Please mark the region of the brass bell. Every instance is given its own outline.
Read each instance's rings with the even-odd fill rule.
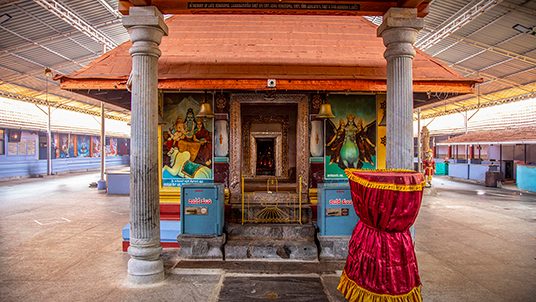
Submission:
[[[332,109],[331,104],[327,103],[323,103],[320,107],[319,112],[316,117],[318,118],[327,119],[335,118],[334,114],[332,113]]]
[[[214,113],[209,102],[205,102],[201,104],[201,108],[199,114],[198,112],[197,117],[202,118],[212,118],[214,117]]]

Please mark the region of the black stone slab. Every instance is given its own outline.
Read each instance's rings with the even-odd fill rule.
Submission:
[[[282,276],[280,277],[226,277],[223,284],[223,288],[220,291],[219,302],[233,302],[266,301],[281,301],[304,302],[329,302],[319,277],[296,277]]]
[[[257,273],[274,274],[335,274],[337,270],[343,270],[346,261],[331,261],[309,262],[289,262],[267,261],[195,261],[181,260],[180,262],[174,263],[174,267],[180,269],[223,269],[227,273],[234,273],[253,274]]]

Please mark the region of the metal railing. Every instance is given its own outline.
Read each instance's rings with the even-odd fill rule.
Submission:
[[[261,191],[245,192],[245,178],[241,177],[241,209],[242,207],[241,220],[242,224],[247,223],[297,223],[302,224],[302,185],[303,179],[300,175],[299,181],[296,187],[296,192],[287,191],[280,192],[278,179],[275,176],[268,179],[266,185],[266,191]]]

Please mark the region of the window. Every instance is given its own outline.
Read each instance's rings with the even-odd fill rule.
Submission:
[[[37,134],[30,132],[18,130],[8,130],[8,145],[7,156],[32,156],[36,155],[36,150]]]

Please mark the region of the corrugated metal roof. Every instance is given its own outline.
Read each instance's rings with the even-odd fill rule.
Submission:
[[[500,98],[519,98],[534,90],[533,84],[536,80],[535,64],[514,57],[518,55],[536,59],[536,36],[520,33],[512,28],[517,23],[530,27],[536,26],[536,1],[516,0],[497,1],[496,5],[476,17],[425,51],[441,60],[450,65],[473,55],[474,57],[452,67],[470,77],[482,76],[485,80],[480,86],[481,104]],[[7,13],[12,18],[0,25],[0,80],[6,83],[17,84],[41,92],[45,80],[43,75],[44,65],[66,75],[81,68],[70,60],[86,65],[93,55],[96,59],[103,51],[103,46],[74,28],[66,22],[33,1],[23,0],[0,1],[0,14]],[[119,19],[97,0],[56,0],[118,44],[128,40],[128,36]],[[425,19],[425,28],[419,35],[420,40],[467,11],[481,0],[436,0],[431,3],[430,12]],[[454,109],[461,110],[475,105],[476,95],[451,98],[457,105],[443,104],[423,106],[423,116],[438,114]],[[66,98],[62,101],[73,99],[95,106],[99,103],[92,99],[53,88],[50,92]],[[508,51],[510,55],[499,54],[490,48],[476,46],[472,43],[460,42],[459,38],[467,38],[486,45]],[[323,39],[316,42],[327,47],[344,47],[344,41],[332,41]],[[341,25],[340,29],[341,35],[353,35],[352,29]],[[113,9],[117,7],[117,0],[101,0],[107,2]],[[250,37],[262,37],[268,33],[252,32]],[[200,26],[198,34],[200,40],[204,35]],[[282,40],[291,33],[280,33]],[[289,16],[287,22],[292,24],[293,16]],[[296,45],[296,53],[300,52],[300,46]],[[273,24],[274,31],[278,29],[278,24]],[[51,52],[62,54],[63,58]],[[440,111],[433,106],[441,106]],[[314,42],[315,36],[309,38]],[[382,18],[375,18],[376,22]]]
[[[3,110],[0,110],[0,128],[21,129],[19,128],[46,132],[47,128],[47,115],[37,107],[32,104],[11,100],[0,97],[0,106]],[[54,132],[59,131],[80,134],[85,134],[100,135],[100,118],[87,118],[87,115],[62,109],[58,109],[54,108],[51,118],[51,128]],[[125,122],[116,121],[108,119],[106,121],[106,135],[117,137],[129,137],[128,127],[125,127]],[[42,109],[46,111],[45,106],[38,106]]]
[[[509,143],[536,143],[536,127],[517,127],[515,128],[508,128],[500,130],[477,131],[471,132],[450,138],[441,145],[462,144],[486,144]]]
[[[440,59],[465,75],[483,77],[484,81],[473,95],[455,97],[440,103],[423,106],[421,116],[425,118],[468,110],[483,106],[535,97],[536,69],[536,36],[519,32],[512,28],[518,23],[533,29],[536,25],[536,1],[516,0],[498,1],[494,7],[475,17],[468,23],[457,30],[453,30],[451,34],[425,51]],[[425,29],[420,33],[419,38],[425,37],[429,33],[441,28],[446,20],[450,20],[465,13],[479,1],[469,1],[443,0],[433,2],[430,7],[430,13],[425,19]],[[524,60],[527,58],[533,61]]]
[[[103,46],[54,14],[33,1],[10,1],[6,3],[0,2],[0,14],[9,14],[11,18],[0,25],[0,73],[0,89],[14,89],[10,92],[22,93],[27,96],[34,97],[41,94],[45,87],[44,67],[50,67],[54,72],[67,73],[75,71],[103,53]],[[99,1],[89,0],[59,0],[58,3],[68,8],[73,13],[91,25],[100,30],[117,44],[128,40],[128,35],[117,16],[109,12]],[[50,82],[49,87],[49,99],[62,103],[72,101],[85,110],[90,109],[96,111],[100,111],[100,101],[59,89],[58,84]],[[120,108],[109,105],[105,106],[110,110],[116,110],[116,115],[126,119],[129,115]],[[117,2],[113,0],[104,0],[112,7],[117,7]]]

